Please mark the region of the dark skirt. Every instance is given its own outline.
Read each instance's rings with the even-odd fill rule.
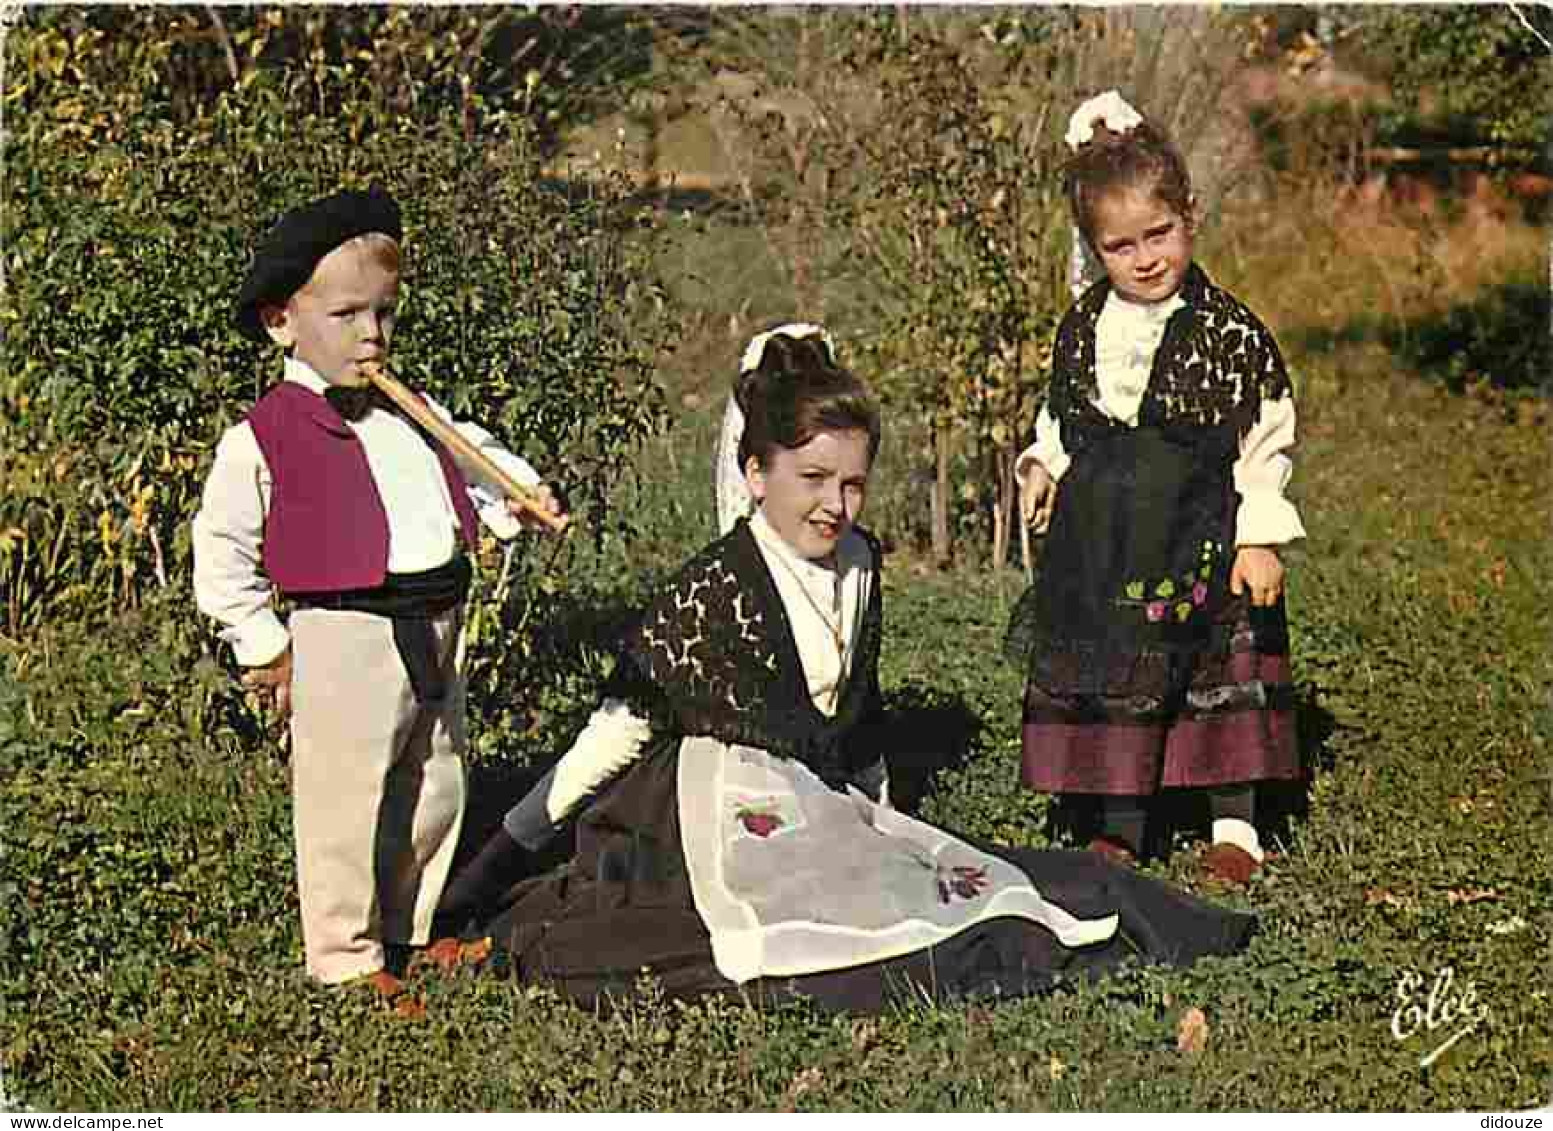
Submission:
[[[1213,786],[1299,776],[1285,605],[1262,609],[1229,592],[1238,502],[1225,453],[1193,446],[1154,428],[1117,429],[1076,456],[1059,489],[1057,508],[1033,584],[1011,618],[1007,648],[1027,674],[1022,723],[1022,781],[1039,792],[1147,795],[1164,788]]]
[[[1295,731],[1294,700],[1283,602],[1263,610],[1240,598],[1223,604],[1229,648],[1224,652],[1207,652],[1196,658],[1185,690],[1167,699],[1052,691],[1031,680],[1025,688],[1022,726],[1022,782],[1040,792],[1147,796],[1167,788],[1205,787],[1300,777],[1302,770]]]
[[[1102,973],[1130,960],[1181,966],[1205,956],[1241,950],[1255,929],[1254,917],[1215,907],[1183,892],[1089,853],[992,849],[1024,870],[1046,898],[1083,919],[1118,913],[1121,929],[1104,943],[1071,950],[1042,926],[1016,917],[986,921],[934,946],[882,961],[796,977],[768,978],[737,985],[717,972],[708,933],[696,911],[680,845],[675,783],[678,753],[664,749],[635,766],[579,819],[576,857],[553,873],[523,883],[510,892],[507,906],[479,931],[493,942],[492,968],[525,982],[546,985],[586,1008],[630,996],[648,971],[668,996],[682,999],[725,992],[760,1004],[805,998],[823,1010],[867,1014],[902,1004],[1025,996],[1048,991],[1066,979]]]

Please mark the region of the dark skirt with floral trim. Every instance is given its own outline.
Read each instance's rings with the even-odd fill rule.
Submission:
[[[1262,609],[1229,592],[1238,501],[1227,460],[1182,444],[1156,429],[1118,429],[1075,458],[1059,489],[1058,502],[1036,577],[1011,619],[1007,648],[1027,674],[1022,723],[1022,782],[1034,790],[1062,794],[1151,795],[1164,788],[1214,786],[1299,777],[1301,769],[1294,729],[1293,693],[1284,602]]]
[[[1244,949],[1256,930],[1256,917],[1204,902],[1176,888],[1087,852],[994,849],[981,845],[1024,870],[1044,897],[1082,919],[1118,915],[1120,929],[1106,941],[1075,948],[1064,947],[1044,926],[1022,918],[995,918],[974,925],[940,943],[889,959],[799,976],[760,978],[738,985],[718,972],[708,930],[696,909],[681,840],[676,788],[677,748],[661,748],[631,768],[578,819],[576,854],[564,867],[514,886],[497,915],[465,934],[488,937],[494,946],[486,971],[546,987],[587,1008],[632,998],[649,973],[662,993],[674,999],[724,993],[764,1006],[803,998],[826,1012],[869,1014],[916,1003],[1014,998],[1047,992],[1076,978],[1095,977],[1131,961],[1184,967],[1207,955],[1232,955]]]

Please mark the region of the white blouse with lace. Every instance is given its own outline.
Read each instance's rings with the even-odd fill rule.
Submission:
[[[1240,443],[1240,453],[1233,469],[1235,487],[1242,499],[1237,515],[1237,546],[1279,546],[1304,537],[1306,533],[1295,506],[1283,495],[1292,473],[1291,451],[1295,442],[1295,408],[1292,396],[1263,402],[1259,416]],[[1108,298],[1096,326],[1097,408],[1128,426],[1136,426],[1142,397],[1170,315],[1184,303],[1179,294],[1155,304],[1131,303],[1113,292]],[[1022,484],[1034,463],[1039,463],[1059,483],[1070,462],[1056,420],[1044,406],[1037,419],[1035,441],[1017,458],[1015,471]]]

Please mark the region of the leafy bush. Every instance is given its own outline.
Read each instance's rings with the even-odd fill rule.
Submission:
[[[262,73],[291,71],[300,64],[318,75],[347,65],[364,74],[382,104],[397,114],[419,115],[425,107],[454,107],[471,124],[492,110],[524,119],[548,154],[563,128],[613,108],[622,93],[641,82],[650,60],[650,25],[638,10],[620,7],[405,7],[308,5],[154,7],[43,5],[27,13],[28,25],[45,33],[30,38],[25,50],[31,64],[70,70],[77,89],[62,92],[43,84],[28,91],[9,83],[11,100],[47,112],[69,106],[72,115],[88,106],[112,119],[150,99],[162,105],[170,119],[183,122],[200,115],[226,91],[247,85]]]
[[[1508,282],[1488,288],[1469,302],[1458,304],[1435,316],[1417,319],[1390,335],[1390,343],[1407,365],[1426,373],[1440,375],[1455,392],[1477,382],[1485,382],[1501,389],[1545,393],[1549,390],[1549,292],[1544,281]]]
[[[1546,91],[1553,76],[1553,17],[1544,6],[1505,6],[1482,10],[1408,5],[1365,14],[1356,32],[1356,51],[1363,62],[1385,74],[1397,99],[1395,110],[1381,123],[1387,139],[1399,144],[1414,144],[1444,135],[1458,144],[1487,143],[1505,147],[1522,161],[1539,159],[1547,143]]]
[[[1304,100],[1275,100],[1254,105],[1248,110],[1248,120],[1267,168],[1274,173],[1306,178],[1316,175],[1345,175],[1355,181],[1367,166],[1366,150],[1374,144],[1379,103],[1339,98],[1312,98]]]

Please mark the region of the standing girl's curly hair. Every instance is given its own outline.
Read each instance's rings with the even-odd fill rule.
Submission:
[[[1096,201],[1110,191],[1143,186],[1151,189],[1158,198],[1188,220],[1192,219],[1194,204],[1190,173],[1181,153],[1163,130],[1146,120],[1123,133],[1113,132],[1102,124],[1095,124],[1091,140],[1083,143],[1062,168],[1063,189],[1075,223],[1093,248]]]

